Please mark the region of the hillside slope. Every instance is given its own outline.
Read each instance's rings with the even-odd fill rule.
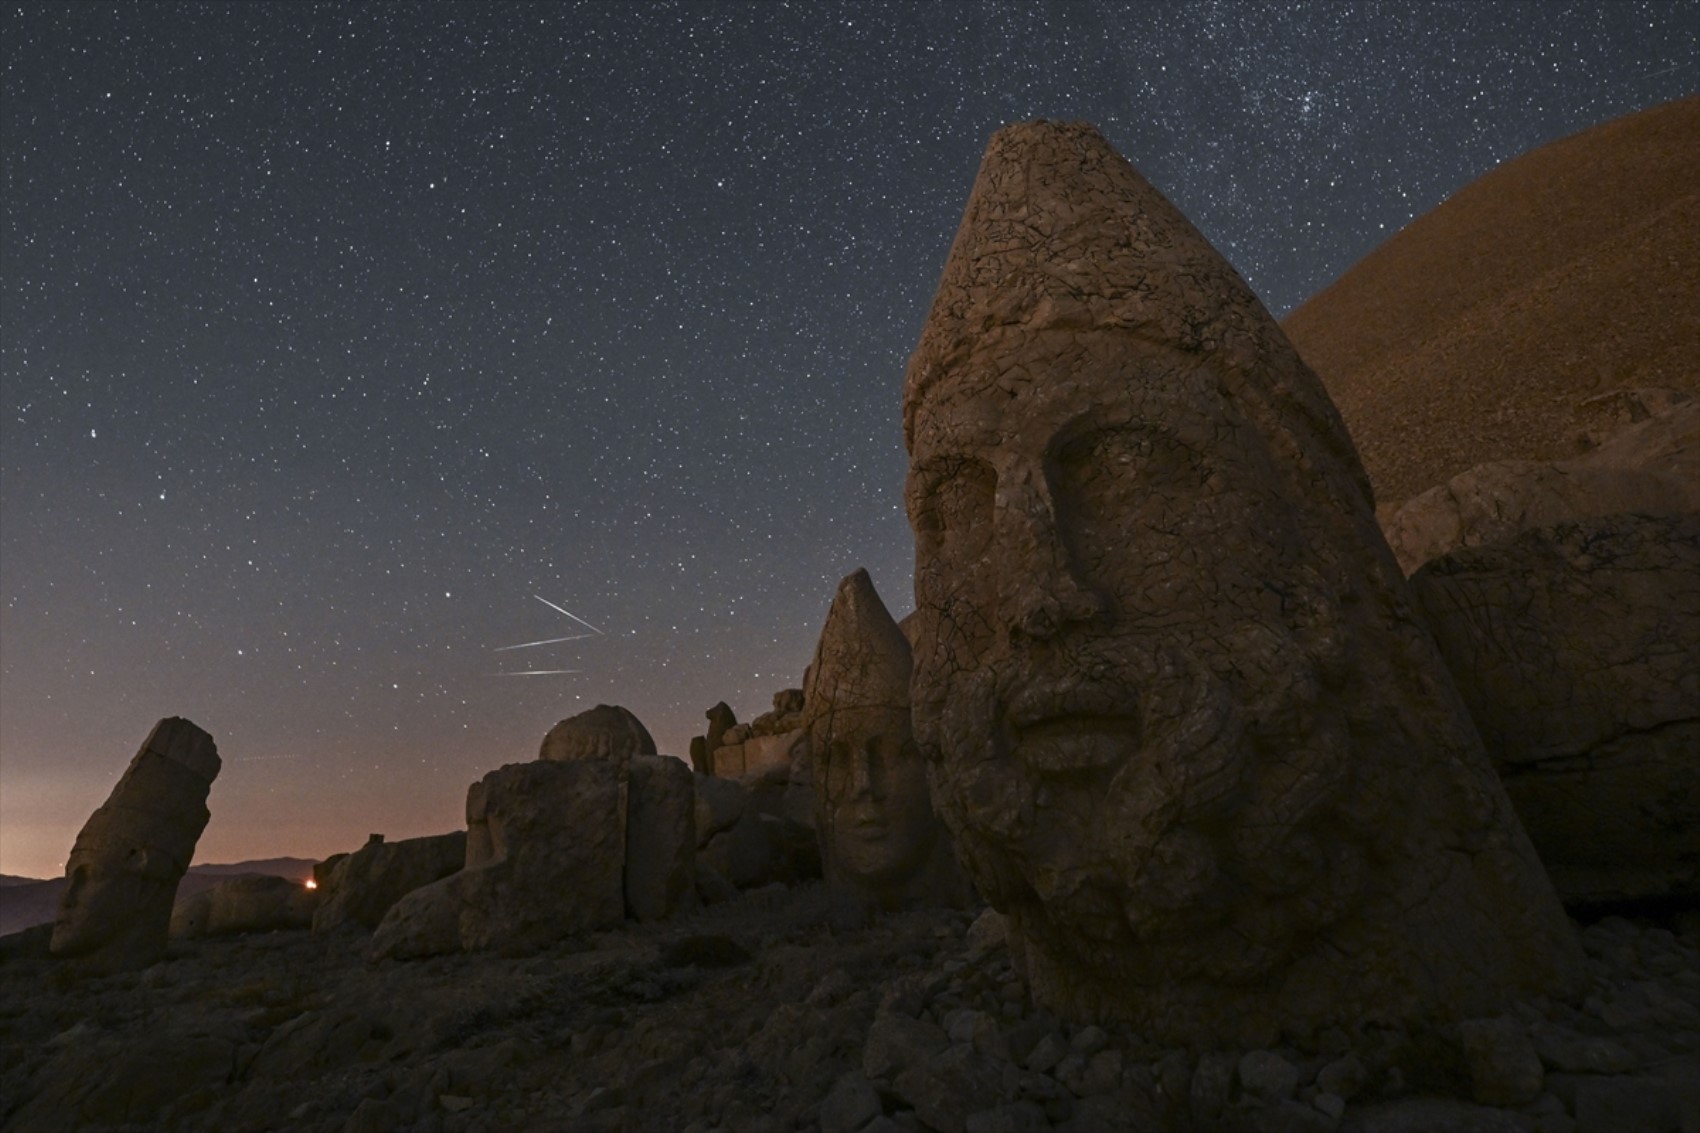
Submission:
[[[1558,459],[1578,452],[1578,404],[1593,395],[1623,388],[1662,387],[1700,392],[1700,98],[1688,98],[1613,121],[1531,151],[1480,178],[1407,227],[1290,315],[1282,327],[1328,387],[1356,441],[1381,505],[1394,505],[1487,459]]]

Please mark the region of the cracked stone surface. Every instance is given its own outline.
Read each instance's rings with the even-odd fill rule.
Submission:
[[[191,862],[196,844],[211,816],[205,803],[221,764],[213,738],[187,719],[175,717],[159,720],[105,802],[93,813],[79,833],[66,865],[67,884],[52,932],[51,947],[56,956],[77,958],[81,966],[98,971],[150,965],[164,955],[177,886]]]
[[[906,379],[907,505],[917,542],[912,714],[939,810],[976,885],[1005,914],[1036,1000],[1066,1016],[1126,1020],[1160,1040],[1254,1043],[1351,1019],[1410,1020],[1492,1014],[1520,994],[1567,994],[1576,984],[1580,953],[1552,888],[1509,804],[1377,526],[1360,464],[1327,394],[1229,264],[1088,125],[1029,122],[999,131],[989,146]]]
[[[1584,903],[1645,899],[1700,899],[1700,514],[1669,516],[1626,514],[1582,519],[1529,530],[1504,543],[1453,552],[1426,564],[1410,583],[1522,820],[1564,899]]]
[[[948,834],[932,807],[924,760],[913,738],[909,706],[911,648],[876,591],[866,570],[858,570],[839,583],[810,668],[803,715],[813,762],[817,829],[827,881],[872,904],[891,909],[910,903],[965,904],[970,891],[956,862]]]

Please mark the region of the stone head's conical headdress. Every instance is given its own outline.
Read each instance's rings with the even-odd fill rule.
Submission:
[[[1119,331],[1190,354],[1212,357],[1228,374],[1248,377],[1238,396],[1268,405],[1280,427],[1302,430],[1348,458],[1352,471],[1368,491],[1343,426],[1320,382],[1301,360],[1263,305],[1220,253],[1089,124],[1036,121],[1013,124],[996,133],[988,145],[906,379],[904,409],[905,437],[912,442],[915,416],[933,383],[970,363],[976,346],[1001,333],[1044,330]]]
[[[911,659],[910,646],[875,590],[867,571],[861,568],[841,581],[823,628],[806,689],[806,726],[812,730],[823,724],[838,733],[867,729],[882,730],[893,714],[908,715]]]

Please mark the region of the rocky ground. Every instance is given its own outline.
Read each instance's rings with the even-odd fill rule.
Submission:
[[[1700,915],[1657,921],[1608,918],[1584,927],[1591,991],[1580,1007],[1535,1001],[1506,1016],[1423,1035],[1381,1030],[1321,1035],[1313,1050],[1197,1051],[1163,1049],[1119,1028],[1068,1025],[1028,1006],[994,915],[928,910],[865,921],[815,884],[755,891],[669,923],[595,934],[524,956],[455,956],[413,963],[367,962],[361,934],[273,933],[178,944],[169,959],[139,973],[69,982],[45,958],[11,955],[0,966],[0,1080],[5,1129],[362,1130],[973,1130],[1533,1131],[1700,1131]]]

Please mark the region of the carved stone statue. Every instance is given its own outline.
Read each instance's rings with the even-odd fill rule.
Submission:
[[[949,836],[932,809],[924,760],[913,740],[909,711],[910,647],[877,594],[865,569],[842,580],[831,606],[809,674],[804,710],[814,768],[817,830],[827,882],[888,909],[916,903],[962,905],[970,890],[951,852]]]
[[[975,883],[1009,919],[1037,1001],[1075,1017],[1120,1017],[1161,1041],[1251,1043],[1349,1020],[1403,1021],[1491,1013],[1519,995],[1565,993],[1577,986],[1580,955],[1569,924],[1509,805],[1377,527],[1360,462],[1326,393],[1243,282],[1188,222],[1088,125],[1033,122],[1008,127],[992,138],[906,379],[907,505],[917,541],[913,708],[916,737],[933,765],[933,798]]]
[[[205,800],[222,764],[212,737],[188,720],[172,716],[157,723],[103,805],[93,812],[80,832],[67,862],[67,885],[59,905],[49,947],[55,956],[76,959],[79,967],[91,971],[112,971],[146,966],[164,957],[177,885],[192,861],[196,844],[210,817]]]

